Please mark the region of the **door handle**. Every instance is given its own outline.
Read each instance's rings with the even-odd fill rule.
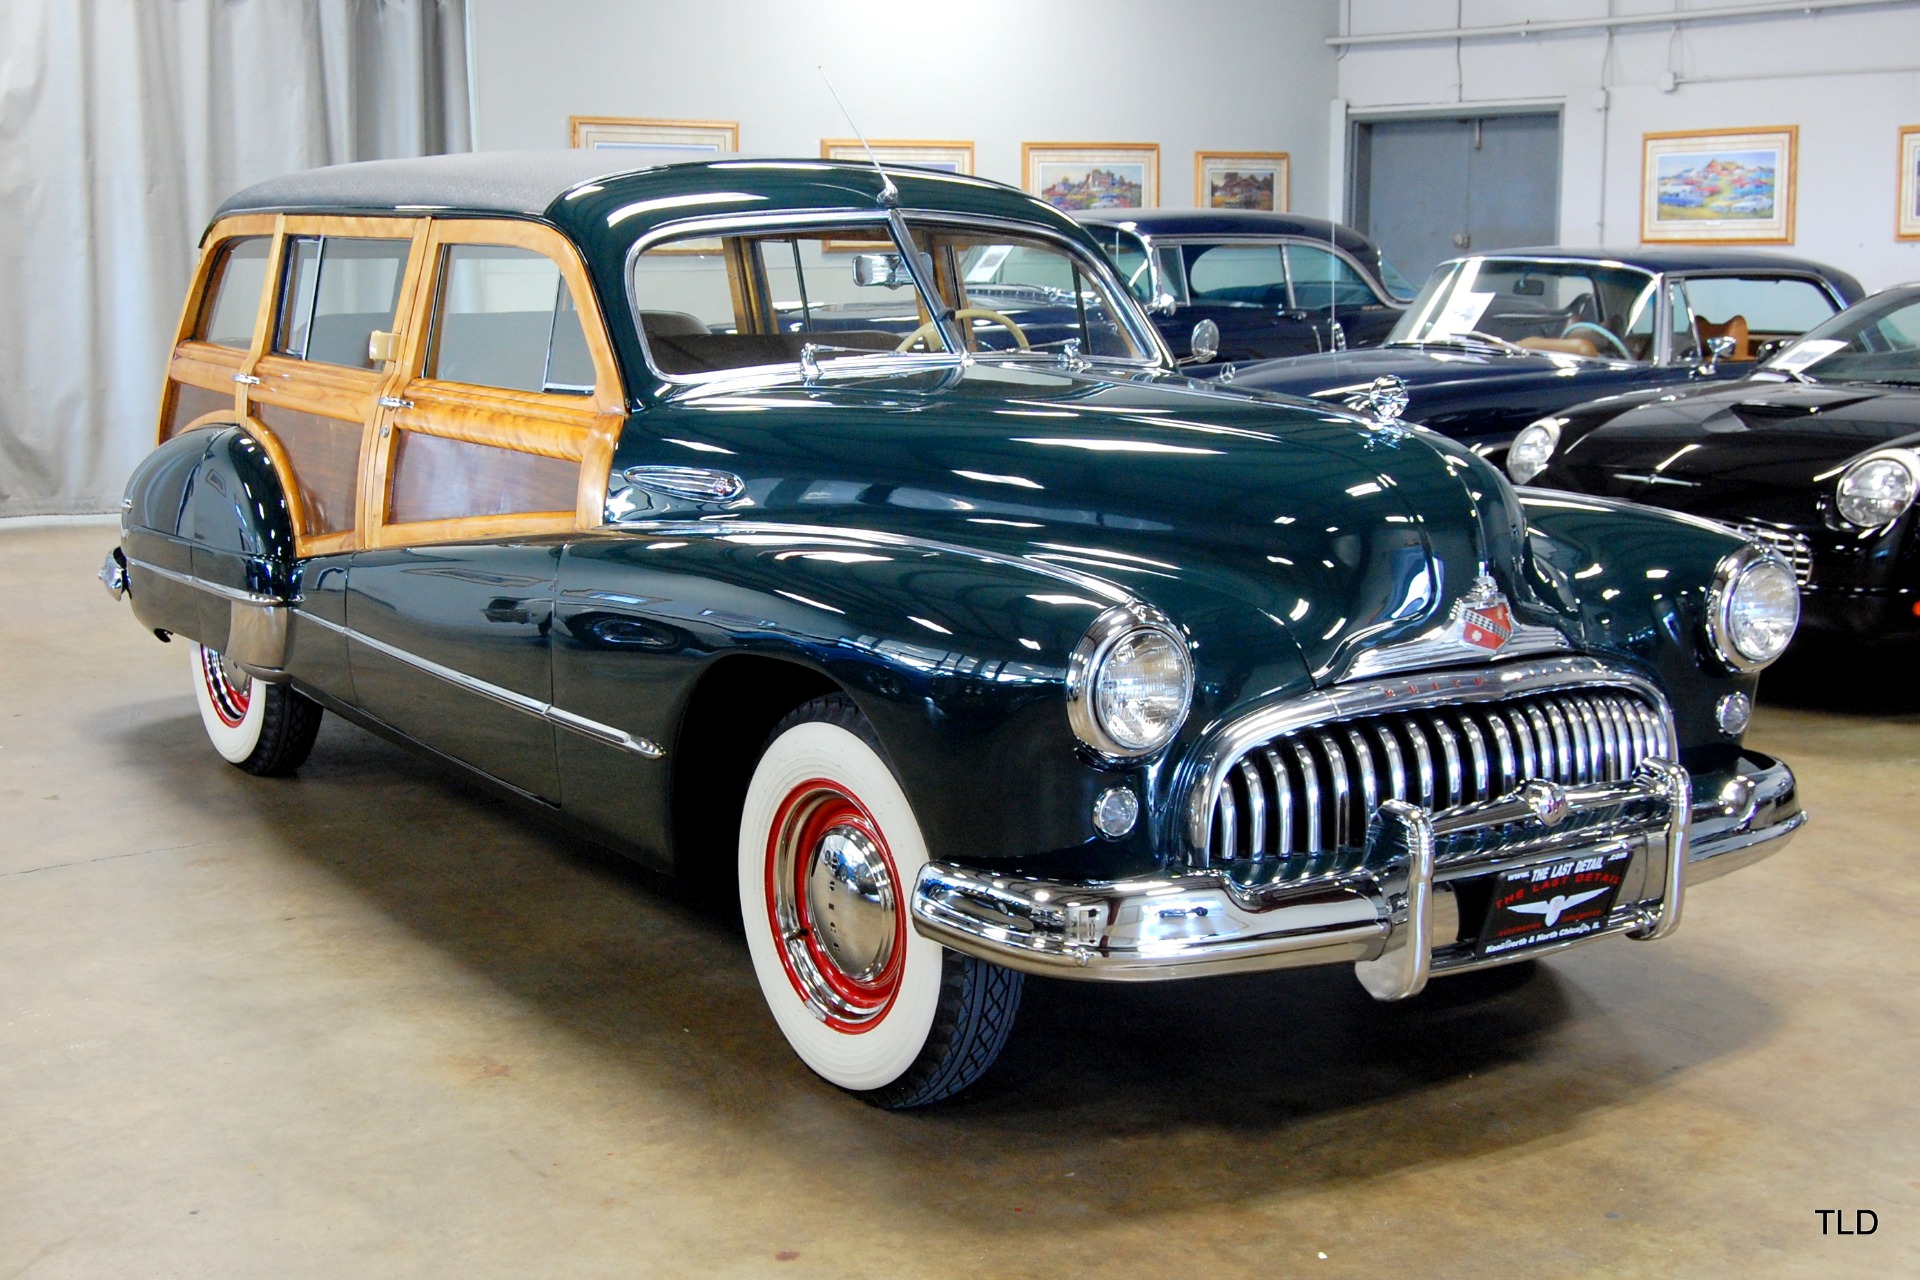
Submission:
[[[414,408],[413,402],[408,399],[391,396],[381,396],[378,401],[379,407],[396,410]]]
[[[259,377],[245,373],[236,373],[232,375],[232,381],[237,384],[248,385],[259,385],[261,381]]]

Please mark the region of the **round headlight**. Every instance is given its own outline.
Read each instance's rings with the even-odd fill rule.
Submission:
[[[1557,417],[1539,419],[1525,428],[1518,434],[1510,447],[1507,458],[1507,469],[1515,484],[1526,484],[1546,468],[1556,447],[1566,419]]]
[[[1913,468],[1899,456],[1883,454],[1868,457],[1851,465],[1842,476],[1837,487],[1837,507],[1843,518],[1855,525],[1869,528],[1888,523],[1897,518],[1911,506],[1919,488]]]
[[[1722,660],[1735,670],[1754,670],[1777,659],[1793,637],[1800,617],[1800,594],[1790,567],[1750,546],[1724,559],[1716,572],[1711,598],[1710,625],[1714,646]]]
[[[1193,677],[1186,642],[1163,616],[1146,606],[1126,604],[1102,613],[1074,650],[1069,663],[1068,706],[1071,724],[1079,738],[1105,756],[1124,758],[1149,754],[1168,743],[1183,723],[1191,703]]]

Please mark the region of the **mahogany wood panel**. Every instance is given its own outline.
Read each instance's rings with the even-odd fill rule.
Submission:
[[[296,533],[307,538],[353,530],[363,429],[359,422],[332,418],[275,405],[263,404],[255,406],[256,419],[278,440],[290,464],[298,491],[300,522]]]
[[[578,470],[576,463],[533,454],[409,431],[397,431],[391,478],[391,495],[387,522],[397,524],[531,513],[565,513],[570,521],[576,503]]]
[[[235,401],[231,391],[218,391],[173,380],[169,385],[166,410],[160,433],[163,442],[188,428],[197,419],[224,411],[235,418]]]

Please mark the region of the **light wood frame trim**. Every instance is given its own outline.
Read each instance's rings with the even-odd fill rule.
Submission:
[[[228,216],[212,225],[201,241],[201,252],[180,311],[161,394],[154,436],[156,445],[163,443],[172,408],[174,382],[185,382],[209,391],[226,389],[234,395],[234,414],[243,413],[242,386],[233,375],[246,372],[251,352],[235,353],[235,349],[203,342],[191,336],[208,301],[206,295],[214,265],[225,243],[233,239],[251,236],[275,236],[278,219],[274,214]],[[267,312],[277,291],[276,270],[278,240],[270,240],[267,275],[259,310]],[[209,365],[226,372],[226,388],[184,374],[197,364]],[[257,313],[254,335],[256,349],[260,340],[260,317]]]
[[[557,230],[542,223],[513,219],[434,219],[416,249],[417,268],[408,297],[393,383],[383,394],[418,401],[409,407],[375,413],[363,470],[364,545],[381,548],[592,528],[602,523],[611,462],[626,415],[625,392],[598,299],[577,249]],[[473,386],[424,377],[423,370],[439,297],[444,249],[461,244],[516,247],[536,252],[556,262],[573,298],[596,374],[593,393],[585,397]],[[405,431],[580,463],[575,510],[568,512],[536,512],[388,524],[386,520],[398,434]]]
[[[587,115],[569,115],[569,147],[582,148],[582,135],[585,130],[595,127],[620,127],[667,132],[686,130],[703,130],[725,135],[727,145],[722,151],[737,153],[739,149],[739,125],[738,121],[639,118]],[[662,137],[656,141],[662,146],[671,146],[675,139]]]
[[[1148,181],[1142,189],[1142,207],[1156,207],[1160,198],[1160,144],[1156,142],[1091,141],[1087,142],[1061,141],[1021,142],[1021,187],[1038,198],[1044,199],[1034,180],[1033,164],[1037,152],[1132,152],[1148,164]]]
[[[1798,188],[1799,130],[1797,125],[1772,125],[1755,127],[1661,131],[1643,133],[1641,141],[1641,173],[1638,194],[1638,231],[1640,242],[1646,244],[1694,243],[1701,244],[1794,244]],[[1785,134],[1787,138],[1786,177],[1781,187],[1787,198],[1783,234],[1778,236],[1732,237],[1717,236],[1707,237],[1662,236],[1654,240],[1646,239],[1649,144],[1656,141],[1675,139],[1709,139],[1718,137],[1749,136],[1759,134]]]
[[[1196,150],[1194,154],[1194,207],[1203,210],[1213,207],[1206,202],[1205,175],[1208,161],[1263,161],[1278,172],[1275,194],[1275,212],[1290,211],[1291,160],[1289,152]]]
[[[1920,204],[1920,175],[1915,174],[1916,162],[1909,160],[1910,139],[1920,140],[1920,125],[1899,126],[1897,138],[1895,198],[1896,202],[1895,239],[1901,241],[1920,241],[1920,214],[1915,213],[1916,204]]]

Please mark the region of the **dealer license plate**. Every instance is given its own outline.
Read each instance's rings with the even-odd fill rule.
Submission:
[[[1487,919],[1478,944],[1478,955],[1489,957],[1576,939],[1604,929],[1631,861],[1632,851],[1623,849],[1584,855],[1497,874]]]

